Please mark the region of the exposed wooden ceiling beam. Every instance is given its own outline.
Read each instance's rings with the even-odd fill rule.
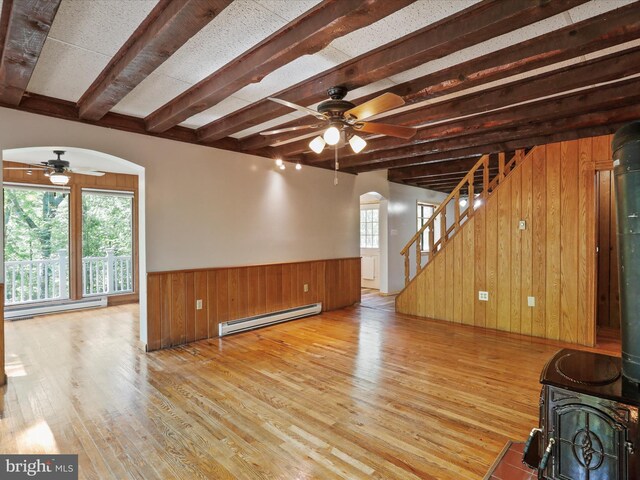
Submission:
[[[586,0],[539,1],[525,0],[486,0],[411,34],[373,50],[320,74],[272,95],[281,99],[307,106],[326,99],[326,92],[329,87],[341,85],[351,90],[364,86],[470,46],[551,16],[585,2]],[[203,139],[221,138],[291,112],[288,108],[264,99],[200,128],[197,134]]]
[[[392,87],[385,90],[402,96],[407,104],[412,104],[497,80],[586,54],[609,47],[640,38],[640,6],[634,3],[566,27],[453,66]],[[292,132],[274,136],[251,135],[241,140],[241,149],[246,150],[261,148],[299,137],[301,132]],[[306,117],[282,124],[282,128],[314,124],[317,121]],[[357,105],[377,96],[379,92],[351,100]]]
[[[362,173],[376,170],[417,165],[447,159],[462,158],[474,154],[487,154],[532,147],[545,144],[596,136],[607,135],[613,133],[628,122],[627,120],[617,122],[612,120],[611,122],[589,127],[559,131],[539,131],[536,136],[490,143],[454,150],[421,155],[416,157],[405,157],[362,165],[355,167],[347,167],[343,168],[350,173]],[[323,167],[330,168],[329,161]]]
[[[78,108],[76,103],[27,92],[18,106],[0,103],[0,107],[6,107],[28,112],[92,125],[162,138],[216,148],[239,151],[239,147],[236,139],[228,138],[207,144],[202,143],[196,138],[195,130],[178,126],[158,134],[147,132],[143,119],[136,117],[109,112],[101,119],[97,121],[80,119],[78,113]]]
[[[346,168],[378,161],[407,158],[413,156],[424,155],[429,152],[441,152],[504,142],[521,139],[533,138],[544,135],[572,130],[583,129],[632,120],[640,118],[640,100],[635,103],[604,111],[589,113],[577,116],[571,116],[538,123],[532,123],[485,133],[475,133],[468,135],[400,148],[392,150],[375,152],[366,156],[361,157],[356,155],[340,159],[340,165]],[[506,148],[502,150],[510,150],[513,148]]]
[[[481,155],[478,155],[470,157],[451,161],[444,161],[422,165],[393,169],[389,169],[387,178],[391,181],[403,181],[420,179],[435,176],[456,174],[464,172],[466,174],[478,161]]]
[[[2,4],[2,10],[0,22],[0,41],[2,46],[0,64],[0,102],[10,105],[19,105],[29,82],[57,11],[61,0],[4,0]]]
[[[124,44],[83,95],[78,102],[80,118],[90,120],[98,120],[191,38],[228,6],[232,0],[160,0],[155,7]]]
[[[154,132],[161,132],[215,105],[247,85],[261,81],[268,74],[301,56],[318,52],[335,39],[372,23],[415,1],[416,0],[395,0],[391,2],[384,0],[325,0],[320,3],[217,71],[210,75],[146,117],[145,121],[148,129]],[[212,135],[201,139],[211,141],[221,138]]]
[[[486,112],[469,118],[451,121],[419,129],[417,135],[409,142],[387,137],[370,139],[364,152],[353,154],[347,149],[342,150],[347,154],[342,157],[345,164],[367,163],[370,158],[385,158],[385,152],[406,148],[431,150],[428,144],[437,139],[452,138],[472,132],[490,131],[539,120],[556,118],[570,114],[574,115],[608,109],[633,101],[640,96],[640,79],[627,79],[608,86],[595,87],[497,111],[490,111],[542,96],[557,94],[557,89],[564,91],[640,73],[640,47],[626,52],[621,52],[553,72],[456,98],[448,102],[426,106],[422,109],[406,112],[405,117],[439,120],[448,116],[457,117]],[[312,164],[331,160],[330,151],[318,155],[313,153],[305,154],[305,161]],[[286,157],[290,150],[277,149],[279,154]]]

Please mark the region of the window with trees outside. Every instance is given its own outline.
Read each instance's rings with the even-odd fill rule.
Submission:
[[[361,205],[360,216],[360,248],[379,248],[379,204],[373,204],[371,205]]]
[[[69,189],[32,186],[6,185],[4,189],[5,269],[5,304],[10,305],[20,303],[67,299],[69,295]]]
[[[417,231],[419,231],[430,219],[437,208],[437,205],[421,202],[417,202]],[[429,228],[426,228],[421,236],[421,247],[423,252],[429,252]],[[440,237],[439,219],[437,217],[434,223],[434,242],[436,242]]]
[[[59,187],[37,184],[4,183],[5,261],[5,306],[80,299],[87,296],[136,293],[135,248],[135,191],[116,191],[88,188],[72,181],[71,186]]]
[[[82,257],[83,292],[84,296],[132,292],[134,283],[133,272],[133,192],[112,192],[88,189],[82,189]]]

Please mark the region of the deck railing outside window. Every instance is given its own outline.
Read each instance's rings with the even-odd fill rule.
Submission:
[[[10,305],[68,299],[68,258],[66,250],[61,250],[55,258],[20,261],[5,261],[5,305]],[[107,255],[103,257],[86,257],[82,259],[83,277],[82,293],[85,296],[133,292],[133,268],[131,255],[121,256],[115,256],[112,250],[107,250]]]

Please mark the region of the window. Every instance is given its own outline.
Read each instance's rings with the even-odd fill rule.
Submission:
[[[61,188],[5,184],[4,197],[5,243],[4,249],[5,259],[5,304],[9,305],[65,299],[69,298],[69,189]]]
[[[437,206],[432,204],[421,202],[417,202],[417,231],[419,231],[430,219],[437,208]],[[421,247],[423,252],[429,252],[429,228],[424,230],[421,236]],[[438,240],[440,235],[439,223],[439,218],[436,218],[434,225],[434,242]]]
[[[361,205],[360,216],[360,248],[379,248],[379,204],[373,204],[371,205]]]
[[[87,296],[93,295],[116,294],[132,292],[134,287],[133,242],[133,192],[114,192],[89,189],[82,190],[82,295]]]

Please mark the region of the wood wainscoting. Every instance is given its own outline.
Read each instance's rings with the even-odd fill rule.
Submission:
[[[348,306],[360,301],[360,257],[238,267],[156,272],[147,273],[148,318],[147,323],[147,350],[151,351],[218,336],[218,325],[222,322],[278,311],[289,308],[321,302],[324,312]],[[202,300],[202,309],[196,311],[196,302]],[[308,285],[308,292],[304,291],[304,284]]]
[[[602,136],[535,147],[459,231],[397,298],[396,308],[398,312],[591,346],[595,344],[596,209],[595,186],[596,170],[611,163],[611,136]],[[478,301],[478,291],[488,291],[489,301]],[[524,230],[518,228],[521,220],[525,221]],[[534,306],[530,306],[528,297],[533,297]]]

